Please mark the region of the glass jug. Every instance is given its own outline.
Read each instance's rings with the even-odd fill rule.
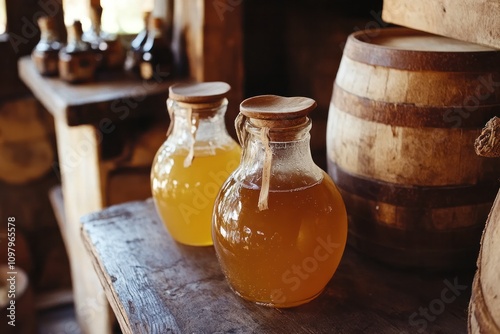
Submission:
[[[221,82],[206,82],[208,83],[177,84],[170,87],[167,103],[171,121],[168,137],[157,153],[152,166],[151,177],[152,194],[156,208],[172,237],[177,241],[184,244],[198,246],[212,245],[211,228],[211,218],[214,202],[220,187],[230,174],[237,166],[240,160],[241,148],[229,135],[225,126],[224,117],[228,102],[225,97],[230,88],[228,84]]]
[[[212,230],[215,249],[222,269],[233,290],[243,298],[263,305],[275,307],[292,307],[308,302],[320,294],[337,269],[345,247],[347,235],[347,219],[345,207],[340,194],[330,177],[313,162],[309,145],[311,121],[306,115],[317,106],[314,100],[301,97],[288,98],[270,95],[252,97],[242,102],[236,124],[237,134],[243,149],[241,163],[224,184],[216,200],[213,215]]]

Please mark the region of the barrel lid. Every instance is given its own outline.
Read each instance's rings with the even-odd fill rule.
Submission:
[[[231,89],[230,85],[224,82],[203,82],[201,83],[180,83],[170,86],[169,91],[169,98],[180,102],[193,103],[201,103],[214,102],[223,99]]]
[[[372,30],[366,30],[355,32],[349,36],[344,51],[344,55],[356,61],[368,64],[406,70],[422,71],[426,70],[435,71],[455,72],[492,71],[500,70],[500,50],[476,44],[406,28],[387,28],[376,31]]]
[[[313,99],[305,97],[285,97],[274,95],[262,95],[245,99],[240,105],[240,109],[241,113],[250,118],[265,120],[288,120],[305,117],[316,107],[317,103]]]

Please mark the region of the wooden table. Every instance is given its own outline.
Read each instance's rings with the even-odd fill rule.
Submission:
[[[473,271],[457,275],[427,274],[400,271],[385,267],[361,256],[351,249],[347,249],[337,272],[321,296],[306,305],[290,309],[277,309],[260,306],[237,297],[230,289],[219,268],[213,247],[194,247],[184,246],[173,241],[165,229],[154,208],[153,201],[149,200],[142,202],[131,202],[115,206],[82,218],[82,236],[107,297],[117,317],[123,333],[378,333],[467,333],[466,319]]]

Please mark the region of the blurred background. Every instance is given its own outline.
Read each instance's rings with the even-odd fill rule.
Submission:
[[[88,9],[89,0],[65,0],[61,2],[56,0],[0,0],[0,141],[0,233],[2,252],[0,263],[6,263],[6,217],[16,217],[16,236],[17,266],[25,271],[29,280],[28,310],[39,333],[79,333],[80,329],[74,318],[71,275],[67,251],[57,221],[63,219],[55,209],[60,191],[54,191],[61,182],[56,133],[52,113],[44,108],[19,77],[17,62],[21,58],[30,54],[41,36],[35,20],[42,14],[53,11],[58,19],[61,36],[65,37],[64,25],[69,25],[75,20],[81,20],[84,31],[90,28]],[[311,145],[316,163],[326,170],[326,124],[334,79],[342,56],[343,46],[349,34],[362,29],[381,29],[388,25],[381,20],[382,0],[317,0],[233,1],[217,12],[218,1],[205,1],[205,8],[215,9],[220,21],[214,20],[216,25],[224,25],[227,31],[241,31],[241,43],[239,52],[233,53],[243,68],[233,70],[241,82],[233,86],[235,92],[228,115],[228,128],[234,136],[233,122],[237,112],[237,107],[243,98],[261,94],[275,94],[287,96],[307,96],[316,100],[319,106],[312,114],[313,124]],[[143,12],[151,10],[162,1],[142,0],[102,0],[102,30],[116,34],[128,49],[130,41],[144,28]],[[225,42],[235,44],[232,40],[225,41],[207,40],[204,50],[217,49],[224,53]],[[198,78],[191,63],[185,75]],[[162,132],[168,127],[165,110],[161,110],[163,117]],[[149,188],[147,169],[140,180]],[[182,53],[182,41],[177,40],[179,47],[173,46],[174,52]],[[201,1],[187,0],[180,6],[190,7],[186,3]],[[114,143],[111,139],[106,145],[113,147]],[[110,200],[105,205],[120,201]],[[174,0],[174,6],[182,2]],[[133,126],[141,127],[140,121]],[[52,203],[49,195],[52,190]]]

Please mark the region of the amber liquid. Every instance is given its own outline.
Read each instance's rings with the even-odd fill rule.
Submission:
[[[205,154],[196,152],[190,167],[184,167],[184,161],[187,155],[186,151],[177,152],[173,154],[160,150],[154,161],[151,176],[152,195],[158,212],[169,232],[174,239],[183,244],[199,246],[212,245],[211,226],[211,219],[215,199],[221,186],[232,172],[239,165],[241,151],[240,147],[235,143],[230,146],[217,149],[213,152]]]
[[[338,266],[345,247],[347,235],[347,218],[344,204],[340,194],[329,177],[323,172],[324,178],[311,186],[282,191],[271,191],[269,195],[268,210],[259,211],[258,204],[260,189],[245,186],[231,179],[224,185],[214,208],[213,223],[213,233],[214,243],[221,266],[229,282],[236,293],[248,300],[275,307],[290,307],[306,303],[319,295],[333,275]],[[299,180],[290,180],[290,183],[299,184]]]

